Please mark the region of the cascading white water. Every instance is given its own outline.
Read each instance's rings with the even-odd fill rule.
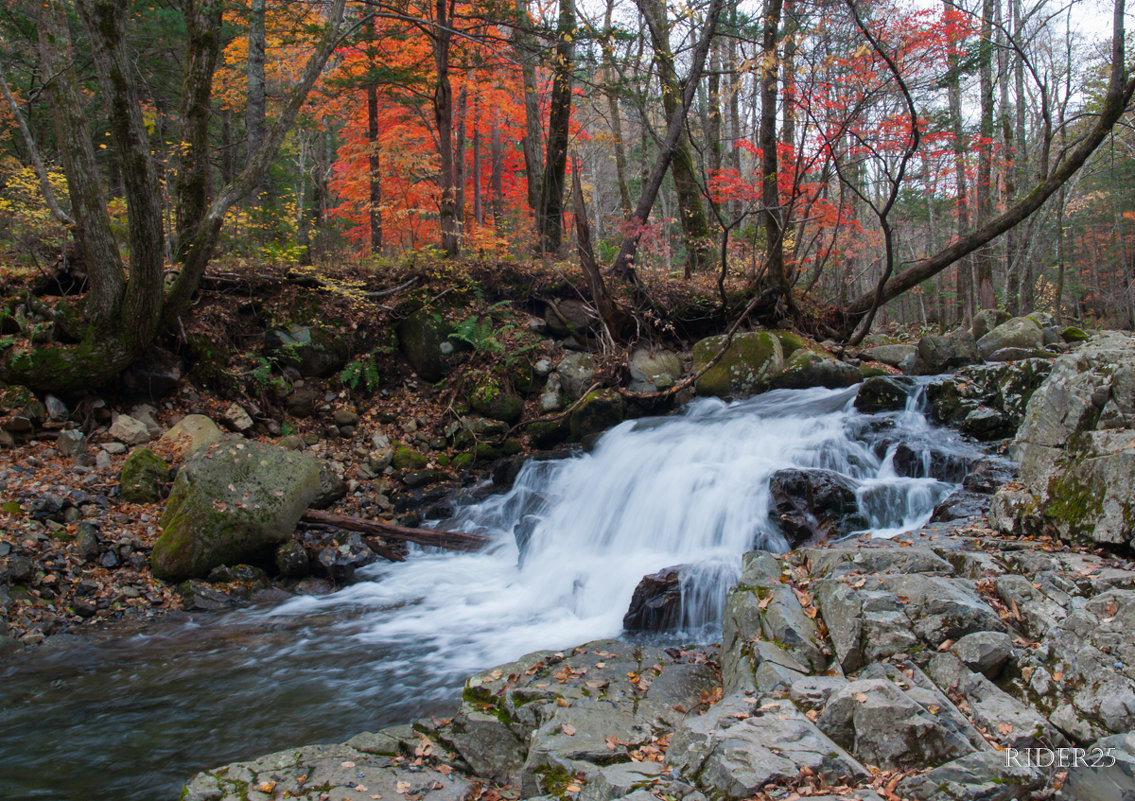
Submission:
[[[296,599],[271,613],[280,617],[343,606],[378,610],[355,635],[379,645],[414,642],[427,662],[422,669],[469,670],[509,660],[533,649],[563,647],[594,638],[619,635],[632,592],[643,575],[680,563],[698,567],[683,578],[687,627],[718,624],[725,591],[738,575],[741,554],[753,548],[787,551],[787,543],[769,520],[769,477],[782,468],[821,468],[838,472],[856,483],[860,508],[877,535],[887,536],[926,523],[934,505],[955,486],[929,477],[930,449],[967,462],[981,454],[950,432],[930,427],[914,397],[904,412],[871,416],[853,409],[854,390],[775,391],[735,404],[712,399],[696,400],[679,415],[625,422],[603,435],[592,452],[564,460],[527,462],[510,491],[465,506],[442,527],[488,535],[495,544],[480,554],[417,553],[405,564],[372,568],[371,578],[328,597]],[[899,476],[893,464],[897,447],[922,448],[922,477]]]

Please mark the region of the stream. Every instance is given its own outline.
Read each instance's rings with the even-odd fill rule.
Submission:
[[[622,619],[640,577],[676,563],[698,565],[685,582],[685,628],[669,640],[711,642],[719,637],[719,621],[726,590],[739,574],[741,553],[754,547],[783,552],[788,544],[769,522],[769,476],[785,467],[835,469],[855,481],[859,506],[875,536],[890,536],[926,523],[934,506],[958,485],[930,478],[897,476],[891,458],[902,443],[929,466],[931,451],[965,464],[983,455],[979,447],[928,423],[915,396],[904,411],[868,416],[853,409],[854,389],[779,390],[735,403],[700,398],[672,416],[627,421],[603,435],[592,452],[561,460],[527,462],[510,491],[460,505],[455,518],[436,525],[491,536],[494,545],[477,555],[418,550],[404,564],[375,564],[360,571],[361,581],[329,595],[297,597],[273,608],[253,608],[157,623],[141,635],[63,644],[14,655],[0,666],[0,798],[115,801],[175,799],[181,784],[197,770],[313,742],[344,741],[355,733],[451,712],[467,675],[541,648],[562,648],[622,633]]]

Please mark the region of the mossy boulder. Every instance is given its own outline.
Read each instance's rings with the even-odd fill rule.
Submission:
[[[169,480],[169,467],[165,460],[147,448],[139,448],[130,453],[123,465],[120,475],[120,497],[125,501],[131,503],[156,503],[161,497],[161,484]]]
[[[831,354],[818,348],[797,347],[787,359],[781,371],[773,377],[770,383],[773,388],[800,389],[819,387],[834,389],[852,386],[861,380],[859,369],[836,358]]]
[[[524,403],[523,399],[502,389],[500,382],[491,377],[486,377],[469,393],[468,400],[470,406],[473,410],[487,418],[508,423],[516,423],[521,417],[524,410]]]
[[[553,420],[537,421],[528,426],[528,433],[532,446],[538,449],[549,449],[566,442],[571,435],[569,421],[565,416]]]
[[[782,349],[784,358],[788,360],[797,350],[804,349],[812,349],[817,347],[815,344],[806,338],[792,331],[780,329],[772,332],[780,342]]]
[[[626,416],[626,405],[623,397],[613,390],[595,390],[588,394],[572,412],[569,418],[570,438],[575,441],[580,441],[591,435],[601,433],[623,421]]]
[[[403,446],[396,448],[391,460],[391,464],[395,469],[402,470],[420,470],[426,467],[428,463],[428,457],[424,454],[411,448]]]
[[[162,533],[152,551],[152,568],[156,577],[171,583],[205,576],[217,565],[246,562],[270,555],[275,547],[290,538],[300,517],[320,491],[320,462],[295,452],[251,441],[216,443],[194,454],[178,472],[161,520]]]
[[[720,360],[706,371],[696,382],[697,395],[727,397],[744,397],[768,388],[770,381],[784,366],[783,348],[775,333],[764,331],[736,334]],[[724,346],[727,335],[720,335],[701,340],[694,345],[694,372],[702,370]]]
[[[1089,339],[1088,334],[1081,328],[1074,326],[1068,326],[1062,330],[1061,337],[1065,342],[1070,343],[1083,342]]]
[[[448,344],[448,336],[452,328],[442,320],[440,316],[423,309],[416,312],[400,322],[397,328],[399,349],[416,374],[423,379],[430,382],[437,382],[447,374],[448,368],[442,346]]]
[[[303,377],[327,377],[339,371],[346,363],[350,355],[350,345],[346,338],[331,329],[318,326],[294,325],[286,328],[271,329],[265,333],[265,350],[282,364],[294,367]]]

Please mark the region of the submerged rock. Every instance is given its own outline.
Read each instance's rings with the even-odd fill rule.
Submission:
[[[681,586],[683,573],[689,569],[688,564],[664,568],[652,574],[644,576],[635,589],[627,612],[623,619],[624,629],[630,631],[663,631],[675,628],[680,624],[682,617],[682,597]]]
[[[791,468],[775,472],[770,479],[769,487],[772,503],[771,516],[782,532],[794,546],[810,542],[836,538],[867,527],[867,521],[859,509],[855,484],[851,480],[834,471],[817,469],[809,470]]]

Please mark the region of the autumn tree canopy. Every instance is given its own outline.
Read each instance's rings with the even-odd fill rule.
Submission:
[[[0,25],[4,120],[0,174],[0,246],[11,265],[65,264],[82,270],[85,291],[50,308],[52,334],[4,339],[0,379],[48,388],[89,386],[114,374],[185,313],[210,262],[218,255],[308,262],[349,257],[381,265],[423,253],[449,257],[574,259],[577,215],[584,215],[605,280],[634,287],[631,297],[649,305],[643,279],[704,281],[719,288],[723,312],[761,295],[770,320],[811,325],[814,333],[862,337],[876,320],[948,324],[987,306],[1096,315],[1127,324],[1135,317],[1135,221],[1129,117],[1132,92],[1123,0],[1105,17],[1081,0],[946,0],[939,6],[904,1],[710,0],[674,7],[652,0],[632,4],[485,0],[188,1],[169,7],[119,0],[8,0]],[[579,197],[572,197],[570,173],[579,172]]]

